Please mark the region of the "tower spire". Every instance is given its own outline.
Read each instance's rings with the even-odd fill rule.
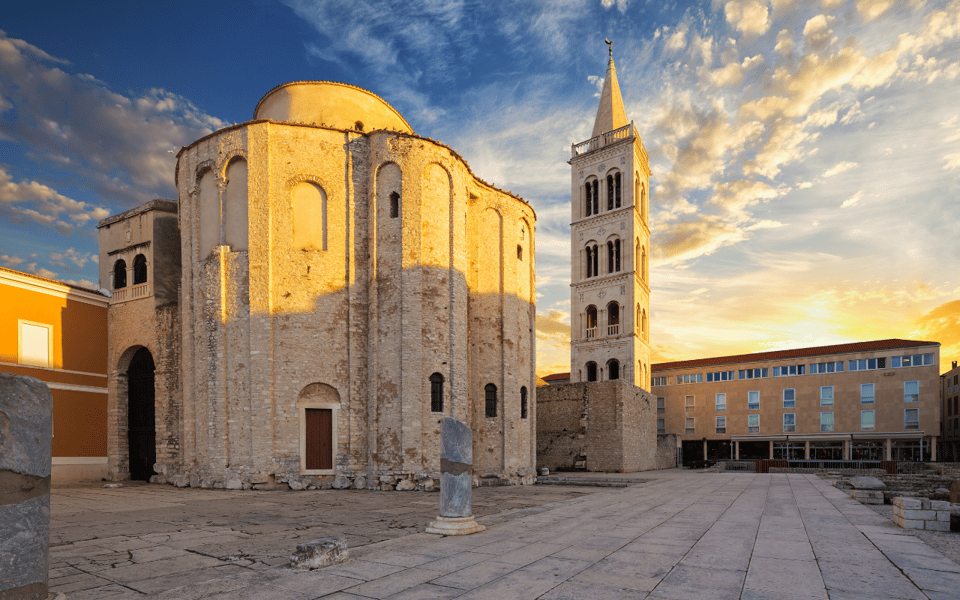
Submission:
[[[593,130],[591,137],[595,137],[604,132],[608,132],[627,125],[628,123],[616,75],[616,71],[612,54],[612,42],[608,39],[604,39],[608,46],[609,55],[605,79]]]

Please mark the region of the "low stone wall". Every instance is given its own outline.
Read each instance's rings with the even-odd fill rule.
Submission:
[[[800,468],[791,468],[769,467],[769,473],[815,474],[820,475],[826,478],[872,476],[880,478],[887,473],[882,469],[818,469],[810,468],[806,469]]]
[[[861,489],[859,490],[853,490],[852,494],[852,498],[863,504],[869,504],[880,505],[884,504],[884,492],[881,490],[871,490]]]
[[[677,468],[678,458],[679,436],[676,434],[657,434],[657,446],[655,459],[656,463],[655,469],[659,470],[664,469]]]
[[[922,529],[936,531],[951,531],[951,514],[960,515],[960,504],[954,504],[944,501],[933,501],[926,498],[915,498],[895,497],[893,501],[894,510],[893,521],[903,529]]]

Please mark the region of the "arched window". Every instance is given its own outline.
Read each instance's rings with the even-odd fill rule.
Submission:
[[[486,385],[484,389],[485,393],[485,416],[488,418],[493,418],[497,417],[497,406],[498,402],[497,395],[497,386],[491,383]]]
[[[523,250],[522,245],[518,244],[517,247],[517,259],[522,261],[523,259]]]
[[[399,217],[400,205],[400,195],[396,192],[392,192],[389,197],[390,199],[390,214],[391,218],[395,218]]]
[[[607,201],[607,209],[612,210],[616,208],[620,208],[622,204],[621,185],[621,174],[617,172],[607,176],[607,190],[608,194]]]
[[[586,246],[586,278],[596,277],[598,274],[599,259],[598,261],[598,245]]]
[[[121,259],[116,261],[113,271],[113,289],[121,289],[127,286],[126,264],[124,260]]]
[[[640,261],[640,265],[641,279],[645,282],[647,278],[646,267],[646,257],[645,248],[641,246]]]
[[[585,187],[586,194],[585,201],[585,215],[588,217],[599,213],[599,184],[597,179],[587,180]]]
[[[434,373],[429,378],[431,385],[431,412],[436,413],[443,413],[443,388],[444,378],[442,374],[438,373]]]
[[[594,338],[596,337],[597,318],[597,308],[591,304],[586,310],[586,335],[587,339]]]
[[[647,311],[643,310],[641,316],[641,332],[644,339],[647,339],[647,319],[646,312]]]
[[[608,380],[616,380],[620,379],[620,364],[618,360],[613,359],[608,362]]]
[[[608,256],[608,273],[619,272],[621,264],[620,257],[621,252],[620,251],[621,246],[619,238],[618,239],[607,242]]]
[[[524,385],[520,389],[520,413],[521,419],[526,419],[528,416],[527,389]]]
[[[592,382],[597,381],[597,367],[596,363],[591,361],[586,364],[587,380],[588,382]]]
[[[145,256],[142,254],[137,254],[133,262],[134,280],[134,285],[148,282],[147,281],[147,262]]]
[[[618,335],[619,333],[620,310],[618,302],[612,302],[607,306],[608,318],[608,335]]]

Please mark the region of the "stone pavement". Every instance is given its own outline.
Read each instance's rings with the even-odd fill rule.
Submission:
[[[238,540],[229,523],[216,521],[190,529],[179,527],[174,513],[150,522],[168,526],[156,535],[135,529],[103,539],[69,543],[51,548],[52,577],[57,568],[76,568],[87,574],[101,552],[127,552],[130,560],[116,567],[101,562],[97,575],[111,584],[68,594],[68,599],[145,597],[185,600],[206,599],[360,600],[365,598],[414,599],[442,598],[491,599],[724,599],[955,599],[960,597],[960,566],[814,475],[700,473],[671,471],[640,474],[650,481],[627,488],[601,491],[553,503],[477,518],[488,530],[472,536],[450,538],[416,532],[352,549],[349,562],[310,572],[296,572],[260,559],[245,565],[221,554],[224,548],[257,543],[259,534]],[[252,512],[263,501],[298,518],[324,510],[328,502],[361,510],[363,492],[346,495],[339,491],[309,506],[311,492],[261,494],[195,490],[223,497]],[[404,510],[413,500],[435,501],[436,495],[364,493],[388,510]],[[56,489],[53,494],[53,534],[65,533]],[[86,566],[65,566],[75,556],[92,561]],[[307,538],[332,534],[329,529],[309,532]],[[104,526],[103,535],[114,535],[117,525]],[[78,517],[73,526],[98,526]],[[213,540],[199,546],[192,535]],[[147,512],[172,511],[170,507],[158,507]],[[428,509],[420,529],[432,517]],[[296,545],[291,538],[286,553]],[[149,486],[144,493],[162,488]]]

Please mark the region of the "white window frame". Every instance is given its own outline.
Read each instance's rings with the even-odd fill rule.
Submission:
[[[726,393],[716,393],[716,406],[715,411],[726,411]]]
[[[52,358],[53,352],[53,326],[49,324],[31,321],[23,319],[18,319],[18,364],[26,366],[31,366],[47,368],[51,368],[53,362]],[[32,361],[25,361],[23,353],[23,325],[33,326],[47,330],[47,359],[45,363],[40,363]]]
[[[685,412],[693,412],[695,409],[695,395],[685,395]]]
[[[820,432],[833,432],[835,429],[834,411],[821,411],[820,414]],[[824,423],[824,415],[830,415],[830,421],[829,425]],[[824,429],[824,427],[829,427],[829,429]]]
[[[760,410],[760,396],[759,391],[748,391],[748,410]],[[755,395],[756,398],[755,407],[750,405],[755,404],[751,402],[751,395]]]
[[[726,416],[716,416],[716,434],[726,434]]]
[[[834,394],[834,386],[821,386],[820,391],[820,406],[834,406],[835,397]],[[824,396],[824,390],[830,390],[830,398],[826,399]]]
[[[695,418],[691,417],[687,417],[685,420],[685,435],[695,435]]]
[[[299,467],[301,475],[331,475],[335,474],[339,444],[338,437],[338,415],[340,408],[340,403],[306,401],[297,403],[299,418]],[[332,445],[332,469],[306,469],[306,409],[331,409]]]
[[[904,430],[919,430],[919,408],[905,408],[904,411]],[[917,416],[915,421],[908,420],[907,415],[911,412],[909,411],[914,411]],[[908,427],[908,423],[914,423],[917,425],[912,427]]]
[[[861,414],[860,427],[861,431],[874,431],[876,428],[876,418],[875,409],[869,409],[867,410],[861,410]],[[867,413],[871,413],[872,417],[872,426],[868,427],[864,427],[864,415]]]
[[[657,424],[658,434],[665,434],[665,419],[663,418],[658,418],[657,420]]]
[[[866,383],[862,384],[861,383],[860,404],[875,404],[876,387],[874,383]],[[864,393],[864,389],[868,386],[872,386],[872,394],[869,401],[863,400],[868,397]]]
[[[783,413],[783,431],[786,433],[792,433],[796,431],[796,413]],[[792,423],[790,424],[787,423],[787,416],[791,417]]]
[[[796,388],[783,388],[783,408],[796,408]],[[788,391],[793,393],[793,398],[789,400],[786,397]],[[790,403],[788,406],[788,402]]]
[[[919,396],[920,388],[918,379],[911,381],[904,381],[904,402],[909,403],[919,402]],[[911,394],[911,396],[914,396],[914,399],[909,399],[907,388],[907,384],[915,384],[917,390],[915,395]]]
[[[747,429],[749,433],[759,433],[759,428],[760,414],[750,414],[752,415],[747,415],[748,419]],[[751,425],[751,422],[755,422],[755,425]]]

